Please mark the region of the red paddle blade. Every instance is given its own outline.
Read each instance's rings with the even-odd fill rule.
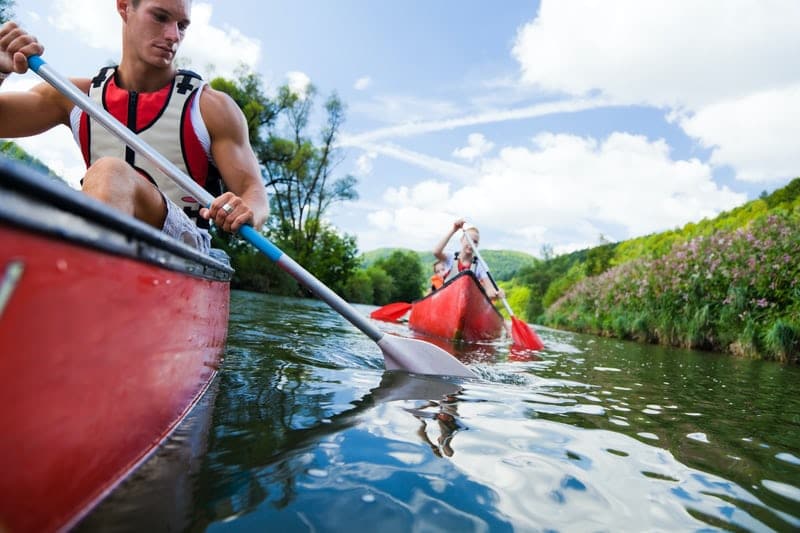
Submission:
[[[412,304],[403,302],[395,302],[382,307],[373,311],[370,315],[371,318],[384,321],[397,321],[411,309]]]
[[[515,317],[511,317],[512,327],[512,337],[515,347],[531,350],[540,350],[545,346],[539,337],[526,323]]]

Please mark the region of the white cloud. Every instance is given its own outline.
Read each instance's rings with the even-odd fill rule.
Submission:
[[[365,90],[370,87],[372,82],[371,77],[367,76],[363,76],[356,80],[354,84],[354,89],[361,91]]]
[[[786,68],[786,58],[795,56],[800,47],[800,34],[797,30],[797,22],[800,18],[800,3],[793,0],[706,0],[702,2],[671,0],[596,2],[591,0],[564,2],[544,0],[537,18],[520,29],[512,52],[522,67],[522,80],[549,90],[579,95],[598,89],[613,99],[631,103],[694,107],[782,85],[798,79],[797,69]]]
[[[402,205],[390,207],[369,213],[367,217],[368,227],[359,229],[359,246],[361,250],[369,250],[384,246],[401,247],[417,250],[431,248],[440,240],[457,216],[441,211],[433,211],[412,205]]]
[[[604,107],[613,104],[610,100],[599,98],[588,98],[563,101],[546,102],[518,108],[504,109],[496,109],[458,116],[454,111],[449,113],[447,117],[436,118],[436,113],[425,116],[425,120],[397,120],[395,125],[377,129],[357,134],[344,134],[341,138],[341,145],[346,146],[363,146],[369,143],[389,138],[414,136],[427,133],[450,130],[463,127],[540,117],[560,113],[572,113]]]
[[[373,166],[373,162],[377,157],[377,153],[373,151],[369,151],[360,155],[356,161],[356,174],[360,176],[367,176],[372,173]]]
[[[449,198],[449,193],[450,185],[444,182],[425,180],[412,187],[401,186],[397,188],[391,187],[385,191],[383,198],[388,204],[394,207],[416,207],[424,210],[431,209],[437,209],[441,206],[441,202]]]
[[[666,229],[708,216],[741,203],[746,197],[719,188],[712,180],[710,167],[696,160],[674,161],[669,158],[669,148],[663,140],[649,141],[645,137],[615,132],[603,141],[571,135],[541,134],[534,139],[534,148],[519,147],[503,149],[498,158],[486,162],[482,168],[482,178],[476,186],[463,188],[453,197],[454,202],[476,202],[487,195],[487,190],[494,190],[501,201],[481,202],[483,212],[506,225],[531,218],[547,221],[549,225],[568,225],[576,220],[592,220],[625,228],[626,233],[622,238]]]
[[[52,7],[52,15],[48,17],[50,24],[58,29],[73,35],[85,44],[93,48],[108,50],[117,53],[121,52],[121,19],[113,4],[109,3],[102,7],[98,7],[98,3],[94,0],[54,0]]]
[[[692,115],[680,117],[679,122],[686,133],[698,139],[706,147],[713,148],[710,161],[714,166],[729,165],[735,168],[739,179],[752,182],[763,182],[779,179],[793,178],[800,175],[800,159],[796,141],[800,135],[800,83],[788,88],[757,92],[741,98],[723,101],[704,107]]]
[[[496,157],[482,161],[479,178],[452,191],[444,184],[426,181],[411,187],[387,189],[379,218],[384,232],[388,227],[404,235],[400,238],[425,242],[437,236],[455,216],[466,216],[481,228],[488,248],[504,247],[538,253],[543,244],[560,243],[557,251],[562,252],[597,244],[600,234],[623,239],[680,226],[688,221],[711,217],[746,200],[745,196],[717,186],[712,179],[710,166],[697,160],[671,160],[667,143],[662,140],[650,141],[643,136],[615,133],[602,140],[568,135],[541,134],[535,137],[531,146],[506,147]]]
[[[431,248],[444,234],[459,214],[451,213],[442,208],[450,196],[450,184],[434,180],[424,180],[411,187],[390,187],[383,193],[381,207],[363,205],[361,208],[366,210],[366,225],[360,224],[358,230],[359,249],[370,250],[386,246],[401,247],[417,250]]]
[[[708,0],[701,2],[677,0],[619,0],[611,3],[589,1],[558,2],[543,0],[538,16],[519,30],[512,53],[520,64],[523,82],[542,90],[574,96],[600,94],[619,104],[640,104],[674,109],[693,118],[679,122],[687,134],[698,139],[704,146],[714,146],[713,165],[731,164],[739,180],[770,181],[798,174],[800,152],[787,148],[788,140],[800,137],[800,121],[788,119],[797,107],[796,89],[800,84],[800,71],[787,67],[786,61],[800,52],[800,34],[797,23],[800,18],[800,3],[793,0]],[[789,111],[766,98],[768,94],[789,105]]]
[[[477,174],[474,168],[469,167],[417,152],[400,147],[390,143],[363,143],[358,146],[372,153],[383,155],[402,161],[406,162],[446,177],[460,181],[467,181],[475,178]]]
[[[468,136],[468,141],[467,146],[454,150],[453,154],[454,156],[468,161],[472,161],[483,156],[489,152],[494,148],[494,143],[487,140],[481,133],[473,133]]]
[[[244,64],[249,70],[255,70],[260,59],[261,51],[261,45],[260,40],[248,37],[236,28],[225,25],[221,28],[213,25],[211,21],[213,9],[211,3],[193,3],[192,12],[192,21],[180,50],[180,57],[186,58],[191,66],[206,72],[200,72],[209,77],[212,70],[215,75],[233,77],[237,69]]]
[[[393,213],[389,210],[381,209],[372,212],[367,215],[367,219],[371,226],[380,231],[391,229],[393,224]]]
[[[311,80],[309,76],[302,72],[296,71],[289,71],[286,75],[288,85],[291,92],[296,95],[302,100],[306,99],[311,82]]]
[[[455,115],[460,109],[453,103],[448,101],[414,97],[410,96],[382,95],[374,97],[367,101],[355,101],[349,107],[352,112],[383,123],[395,123],[406,124],[424,120],[439,119]]]

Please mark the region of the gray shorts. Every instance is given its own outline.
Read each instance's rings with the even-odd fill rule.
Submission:
[[[162,231],[169,236],[176,239],[205,254],[209,254],[210,246],[210,235],[208,231],[201,229],[175,203],[165,197],[167,208],[167,214],[163,226]]]

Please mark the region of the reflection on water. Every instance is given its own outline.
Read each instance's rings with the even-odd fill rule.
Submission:
[[[548,347],[538,362],[510,354],[505,341],[453,349],[481,376],[474,380],[417,376],[382,370],[382,356],[376,345],[319,302],[278,298],[239,292],[233,294],[230,341],[200,468],[189,476],[193,505],[184,530],[362,531],[458,530],[469,531],[616,531],[721,529],[790,531],[800,527],[800,369],[590,337],[543,329],[538,331]],[[408,336],[403,325],[380,324],[385,330]],[[148,513],[148,502],[126,501],[126,505]],[[127,518],[121,529],[142,530],[137,520]]]

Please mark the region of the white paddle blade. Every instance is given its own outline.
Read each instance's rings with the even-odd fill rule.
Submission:
[[[385,361],[385,365],[388,370],[404,370],[408,372],[420,374],[447,375],[461,377],[476,377],[474,373],[463,364],[455,357],[444,350],[436,346],[418,339],[412,339],[386,334],[377,342],[383,353]]]

